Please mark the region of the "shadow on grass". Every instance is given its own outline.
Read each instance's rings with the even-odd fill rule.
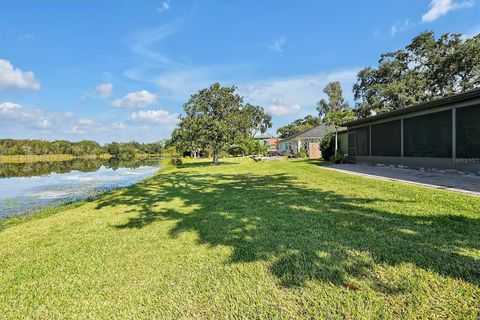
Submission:
[[[221,160],[219,164],[215,165],[210,161],[203,161],[201,162],[197,162],[185,163],[181,165],[179,165],[179,168],[198,168],[214,166],[223,166],[232,165],[236,165],[239,163],[230,162],[226,162],[222,161]]]
[[[376,277],[373,270],[376,264],[382,263],[393,266],[403,263],[409,263],[445,276],[462,279],[473,284],[480,284],[480,260],[458,253],[462,250],[480,250],[479,236],[480,220],[456,215],[452,212],[440,212],[436,215],[421,215],[401,214],[402,210],[414,210],[414,203],[372,198],[351,198],[332,192],[308,188],[294,177],[283,174],[262,175],[240,174],[189,173],[180,170],[170,174],[161,175],[144,183],[131,187],[122,192],[96,200],[97,208],[125,205],[136,215],[124,224],[115,226],[120,229],[143,228],[162,220],[175,220],[177,225],[169,232],[173,238],[186,231],[194,231],[199,235],[198,242],[203,244],[228,246],[233,249],[230,263],[262,261],[270,262],[270,272],[277,277],[282,286],[303,286],[309,280],[319,280],[342,286],[352,278],[361,278],[372,282],[374,288],[389,293],[395,293],[401,290]],[[180,209],[163,209],[155,205],[169,201],[181,201]],[[189,214],[182,209],[190,208]]]

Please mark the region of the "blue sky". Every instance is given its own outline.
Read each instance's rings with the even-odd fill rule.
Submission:
[[[101,142],[137,140],[147,142],[168,138],[176,123],[176,118],[190,94],[217,81],[224,85],[236,85],[246,101],[261,105],[273,116],[274,126],[270,131],[274,133],[276,128],[308,114],[315,114],[315,103],[324,96],[322,90],[327,82],[341,81],[347,99],[353,104],[352,89],[358,69],[375,65],[381,53],[402,48],[417,34],[428,29],[439,35],[446,32],[461,33],[468,37],[480,32],[480,0],[328,1],[126,1],[15,1],[3,0],[0,6],[0,138],[29,138],[82,140],[91,139]]]

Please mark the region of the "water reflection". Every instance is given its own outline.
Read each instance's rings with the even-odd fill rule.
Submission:
[[[119,168],[129,168],[134,169],[143,166],[158,166],[161,160],[157,158],[150,158],[139,160],[121,160],[111,159],[107,160],[97,159],[82,159],[78,158],[70,161],[52,162],[15,163],[7,164],[0,164],[0,178],[23,177],[29,177],[47,175],[51,173],[67,173],[72,171],[89,172],[94,172],[98,170],[103,166],[106,168],[116,170]]]
[[[154,159],[150,158],[144,160],[122,161],[90,159],[78,159],[62,162],[47,162],[16,164],[0,164],[0,220],[13,216],[25,214],[41,208],[93,196],[99,193],[116,188],[126,186],[138,182],[155,174],[160,166],[161,159]]]

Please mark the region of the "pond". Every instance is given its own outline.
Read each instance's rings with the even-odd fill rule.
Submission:
[[[142,160],[122,161],[91,159],[75,159],[71,161],[57,162],[43,162],[12,164],[0,164],[0,220],[15,216],[26,215],[39,209],[77,200],[88,198],[109,190],[130,185],[136,183],[154,175],[161,166],[161,159],[155,158],[151,158]]]

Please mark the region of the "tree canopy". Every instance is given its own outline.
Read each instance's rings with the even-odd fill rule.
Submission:
[[[306,115],[303,119],[298,119],[287,125],[281,127],[277,129],[277,133],[279,134],[280,138],[285,138],[294,134],[300,132],[307,130],[321,123],[321,118],[310,115]]]
[[[328,126],[333,126],[335,129],[335,154],[337,154],[338,146],[338,141],[337,132],[339,127],[344,123],[350,121],[354,119],[354,114],[348,103],[344,100],[343,96],[343,92],[340,84],[337,80],[336,82],[331,82],[327,84],[323,91],[328,97],[328,101],[322,98],[317,104],[317,111],[319,112],[319,116],[324,124]]]
[[[271,127],[271,116],[265,113],[262,107],[243,103],[243,98],[236,93],[236,87],[223,87],[218,83],[214,83],[209,88],[203,89],[192,95],[188,101],[183,106],[185,115],[180,116],[180,121],[178,127],[173,131],[172,138],[176,145],[178,150],[198,152],[202,149],[210,149],[213,154],[213,160],[214,164],[218,164],[218,155],[221,150],[225,150],[233,145],[237,145],[247,139],[251,139],[253,135],[259,132],[264,132]]]
[[[459,34],[446,33],[436,39],[433,32],[424,32],[417,36],[403,49],[381,55],[377,68],[367,67],[358,72],[357,81],[353,89],[355,98],[358,102],[356,112],[359,117],[365,117],[371,115],[372,111],[378,113],[400,109],[410,105],[429,101],[445,96],[480,87],[480,34],[466,40]]]
[[[343,92],[340,84],[337,80],[337,82],[329,82],[322,92],[327,94],[329,100],[321,99],[317,104],[317,110],[321,119],[324,124],[328,126],[332,126],[336,128],[340,127],[342,123],[352,120],[354,116],[352,110],[347,102],[346,103],[343,97]]]

